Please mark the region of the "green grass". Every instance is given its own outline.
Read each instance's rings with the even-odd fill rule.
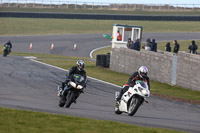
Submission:
[[[4,108],[0,108],[0,115],[1,113],[0,122],[0,133],[54,133],[121,133],[123,132],[128,133],[132,133],[133,131],[139,133],[184,133],[180,131],[166,129],[158,128],[151,128],[147,127],[135,126],[130,124],[126,124],[117,122],[98,120],[89,119],[70,116],[62,115],[51,114],[38,112],[30,111],[16,110]]]
[[[112,27],[114,23],[133,25],[143,26],[143,32],[198,32],[200,31],[200,27],[199,26],[200,22],[174,21],[173,22],[169,21],[131,21],[109,20],[88,20],[78,19],[80,20],[74,19],[45,19],[19,18],[1,18],[0,21],[0,35],[41,35],[46,34],[44,35],[51,34],[73,34],[100,33],[112,33]]]
[[[138,10],[134,11],[126,10],[96,10],[76,9],[77,10],[71,9],[65,9],[51,8],[53,9],[47,8],[19,8],[11,7],[13,8],[0,7],[0,11],[4,11],[21,12],[44,12],[61,13],[82,13],[99,14],[117,14],[134,15],[199,15],[200,11],[172,11],[174,10],[168,11],[146,11]]]
[[[96,56],[100,54],[106,54],[110,53],[111,49],[111,45],[110,47],[102,48],[97,50],[92,53],[93,58],[97,59],[96,58]]]

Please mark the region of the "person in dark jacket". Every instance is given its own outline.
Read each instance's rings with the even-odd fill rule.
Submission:
[[[147,76],[148,72],[148,71],[147,67],[143,66],[141,66],[138,71],[133,73],[130,77],[127,84],[126,83],[120,92],[119,96],[117,97],[117,101],[120,101],[121,98],[124,93],[128,90],[131,85],[132,88],[135,84],[136,79],[137,80],[141,80],[147,83],[149,89],[150,91],[149,77]]]
[[[145,43],[144,49],[150,51],[151,51],[152,43],[150,38],[148,38]]]
[[[171,52],[171,49],[170,42],[167,42],[165,49],[165,51]]]
[[[127,47],[128,48],[130,49],[133,45],[133,41],[132,43],[131,38],[128,38]]]
[[[140,40],[138,39],[136,39],[131,48],[132,49],[139,51],[140,51]]]
[[[155,39],[152,39],[152,42],[151,51],[157,52],[157,42],[156,44]]]
[[[197,51],[198,47],[193,39],[192,41],[188,48],[190,51],[190,53],[195,54],[197,54]]]
[[[173,53],[178,53],[180,46],[177,42],[177,40],[174,40],[173,42],[175,46],[174,47]]]
[[[79,74],[83,76],[85,80],[85,86],[86,88],[86,84],[87,78],[86,73],[84,69],[85,64],[83,60],[78,60],[76,64],[78,65],[72,67],[69,71],[70,72],[66,74],[66,78],[65,82],[62,82],[62,86],[61,87],[59,91],[58,89],[58,96],[60,97],[64,92],[65,91],[69,88],[67,88],[66,90],[64,90],[65,86],[67,86],[68,83],[70,79],[72,79],[74,74]]]

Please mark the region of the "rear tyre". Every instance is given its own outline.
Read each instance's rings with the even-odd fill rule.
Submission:
[[[59,107],[63,107],[65,105],[66,99],[66,98],[62,96],[59,102]]]
[[[7,55],[7,53],[8,52],[4,51],[3,56],[6,57]]]
[[[123,113],[119,110],[119,108],[117,104],[116,104],[114,109],[115,113],[119,115]]]
[[[140,103],[140,99],[136,97],[132,97],[129,105],[128,114],[129,116],[133,116],[137,111],[139,107],[141,102]]]

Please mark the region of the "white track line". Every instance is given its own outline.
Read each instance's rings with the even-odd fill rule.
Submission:
[[[92,55],[94,51],[104,48],[109,47],[111,47],[111,45],[107,46],[105,46],[94,49],[90,52],[90,58],[94,58],[93,57]]]
[[[67,71],[68,71],[68,70],[55,66],[45,63],[32,59],[30,59],[31,61],[39,63],[47,66],[55,68],[60,70]],[[103,83],[111,85],[116,87],[121,88],[121,86],[116,85],[105,81],[101,80],[88,76],[87,77],[89,78]]]

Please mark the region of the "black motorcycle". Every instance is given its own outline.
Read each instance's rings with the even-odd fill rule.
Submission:
[[[8,44],[4,45],[3,54],[4,57],[6,57],[11,51],[10,45],[6,45]]]
[[[85,80],[84,77],[78,74],[74,74],[76,75],[73,75],[73,78],[69,80],[62,93],[61,97],[59,101],[59,106],[62,107],[65,105],[66,108],[69,108],[72,103],[75,102],[76,102],[76,100],[80,94],[81,93],[83,92],[83,87],[84,89],[86,82],[85,84]]]

